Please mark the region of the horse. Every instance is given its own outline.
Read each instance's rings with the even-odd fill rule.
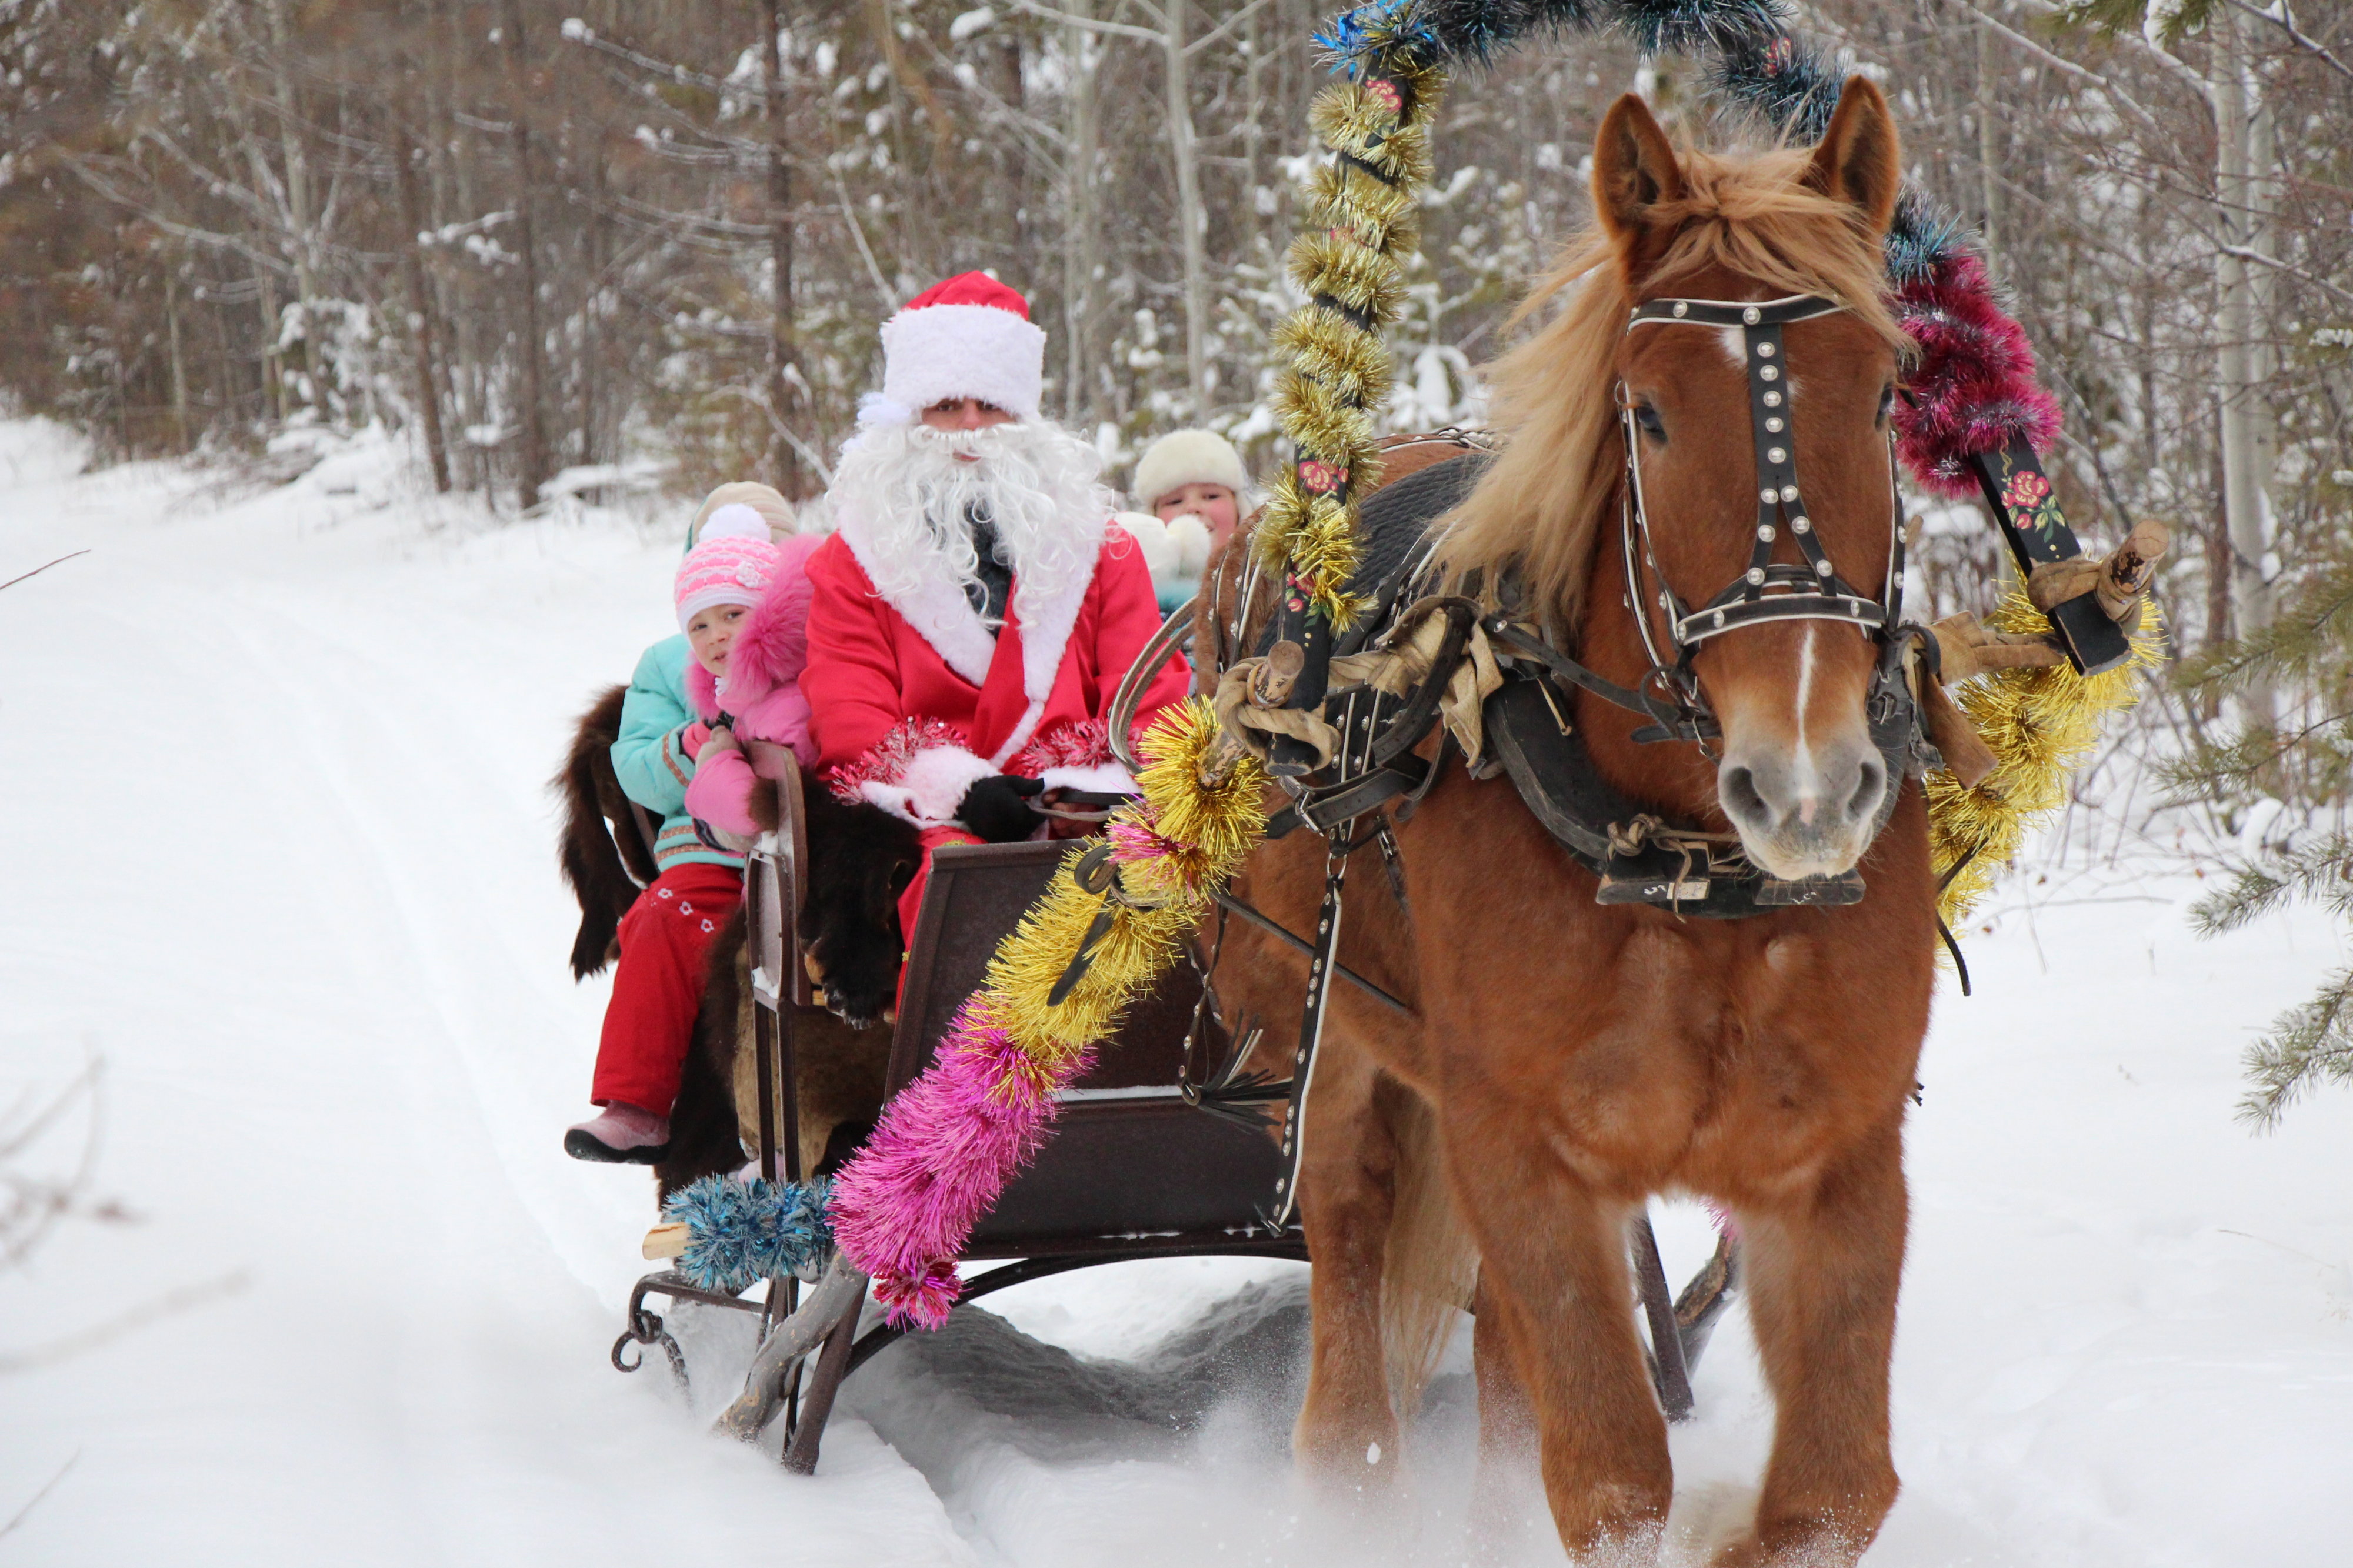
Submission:
[[[1549,692],[1604,782],[1661,818],[1734,836],[1749,863],[1778,879],[1865,878],[1862,901],[1704,921],[1651,905],[1597,902],[1597,878],[1550,837],[1502,778],[1454,767],[1391,828],[1397,876],[1350,894],[1336,957],[1405,1005],[1334,986],[1303,1117],[1298,1204],[1314,1261],[1312,1365],[1293,1446],[1303,1469],[1355,1489],[1387,1484],[1399,1428],[1460,1307],[1472,1308],[1482,1478],[1534,1461],[1567,1550],[1655,1554],[1672,1494],[1666,1427],[1632,1319],[1626,1226],[1654,1193],[1703,1196],[1737,1224],[1751,1318],[1778,1419],[1754,1521],[1715,1563],[1851,1563],[1873,1541],[1899,1489],[1889,1447],[1888,1373],[1907,1222],[1902,1134],[1933,993],[1934,885],[1922,793],[1875,748],[1865,709],[1883,648],[1867,624],[1757,616],[1683,647],[1684,700],[1721,731],[1637,742],[1643,721],[1581,685]],[[1833,580],[1881,600],[1897,558],[1889,419],[1907,343],[1887,309],[1882,245],[1900,189],[1897,131],[1882,93],[1852,79],[1820,143],[1735,156],[1676,149],[1636,96],[1620,98],[1599,124],[1591,178],[1596,219],[1521,310],[1536,326],[1493,371],[1501,450],[1431,531],[1437,571],[1460,594],[1511,579],[1556,645],[1620,687],[1656,691],[1677,677],[1678,614],[1747,575],[1767,539],[1776,585]],[[1307,961],[1251,922],[1219,921],[1214,990],[1234,1038],[1299,1008]],[[1292,932],[1315,931],[1327,844],[1299,832],[1254,849],[1230,892]],[[1274,596],[1234,543],[1196,611],[1195,648],[1247,653]],[[1789,321],[1766,382],[1739,326],[1692,324],[1801,295],[1823,309]],[[1802,474],[1805,516],[1762,527],[1758,485],[1768,424]],[[1282,1075],[1291,1046],[1267,1041],[1250,1060]]]

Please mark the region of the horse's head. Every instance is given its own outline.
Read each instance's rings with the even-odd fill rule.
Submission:
[[[1682,664],[1723,729],[1716,796],[1752,860],[1780,878],[1836,874],[1852,867],[1869,847],[1893,781],[1867,727],[1866,705],[1881,648],[1869,623],[1885,596],[1896,526],[1888,429],[1901,342],[1882,302],[1880,246],[1899,191],[1897,134],[1883,95],[1860,77],[1850,81],[1822,141],[1814,149],[1737,161],[1679,156],[1639,98],[1621,97],[1600,125],[1592,180],[1601,226],[1615,252],[1631,320],[1616,340],[1617,401],[1631,458],[1631,596],[1662,666]]]

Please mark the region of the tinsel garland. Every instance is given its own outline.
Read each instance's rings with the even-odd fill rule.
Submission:
[[[1996,767],[1975,786],[1965,785],[1951,771],[1931,772],[1923,782],[1928,811],[1933,869],[1941,878],[1951,872],[1939,895],[1938,914],[1957,930],[2030,832],[2067,803],[2073,772],[2098,740],[2104,718],[2137,700],[2140,671],[2156,667],[2163,654],[2153,606],[2144,606],[2142,626],[2131,637],[2134,658],[2125,665],[2086,679],[2067,665],[2001,670],[1954,689],[1957,704],[1996,755]],[[1997,631],[2030,634],[2047,633],[2048,622],[2022,593],[2013,588],[1985,623]]]
[[[1293,448],[1293,462],[1272,481],[1254,539],[1269,570],[1285,574],[1285,592],[1336,630],[1346,629],[1364,606],[1346,588],[1357,562],[1357,499],[1378,480],[1372,414],[1389,395],[1393,366],[1383,331],[1395,321],[1405,296],[1402,267],[1419,249],[1419,188],[1430,176],[1430,122],[1444,86],[1445,73],[1421,59],[1412,38],[1358,28],[1345,16],[1335,25],[1345,39],[1319,39],[1349,61],[1350,79],[1325,87],[1314,102],[1310,122],[1335,157],[1307,183],[1305,228],[1288,251],[1288,271],[1310,300],[1277,329],[1272,341],[1282,359],[1272,402]]]
[[[1451,70],[1484,63],[1533,32],[1614,26],[1643,50],[1706,53],[1717,93],[1791,142],[1818,141],[1836,106],[1841,79],[1818,53],[1789,36],[1780,0],[1379,0],[1339,16],[1316,40],[1347,77],[1318,96],[1313,124],[1335,156],[1309,182],[1305,231],[1289,253],[1292,274],[1311,300],[1277,330],[1277,405],[1295,462],[1272,482],[1256,542],[1292,601],[1343,630],[1363,608],[1345,588],[1357,561],[1356,501],[1378,478],[1371,415],[1388,396],[1394,370],[1382,331],[1395,320],[1419,237],[1416,190],[1430,175],[1430,122]],[[943,1322],[960,1290],[955,1265],[975,1225],[1049,1133],[1057,1099],[1133,998],[1153,983],[1263,829],[1263,768],[1220,748],[1215,715],[1199,700],[1168,715],[1147,740],[1142,799],[1109,825],[1123,879],[1112,894],[1090,894],[1076,884],[1074,848],[1044,897],[1002,946],[925,1073],[887,1106],[875,1135],[836,1182],[829,1210],[843,1254],[870,1275],[891,1318],[928,1327]],[[1967,458],[2022,434],[2042,447],[2056,435],[2057,407],[2034,383],[2032,354],[1952,222],[1915,192],[1900,199],[1884,247],[1899,319],[1922,347],[1897,416],[1900,457],[1923,486],[1947,497],[1968,493]],[[1945,773],[1927,785],[1938,870],[1976,851],[1944,895],[1947,910],[1966,909],[2036,817],[2064,799],[2068,771],[2095,736],[2100,717],[2133,698],[2125,670],[2086,681],[2064,668],[2000,673],[1964,689],[1959,700],[1999,758],[1992,778],[1971,792]],[[1109,901],[1115,916],[1084,977],[1059,1006],[1046,1000]],[[2021,598],[1996,614],[1996,626],[2042,630],[2042,618]]]
[[[1264,830],[1266,773],[1251,759],[1229,766],[1215,783],[1202,782],[1219,738],[1211,707],[1198,698],[1165,712],[1142,739],[1141,800],[1117,810],[1106,829],[1118,878],[1108,893],[1087,892],[1073,875],[1087,843],[1067,854],[1048,890],[995,954],[982,987],[966,1001],[928,1068],[887,1105],[873,1136],[835,1181],[828,1207],[835,1236],[846,1258],[868,1275],[892,1320],[932,1328],[944,1321],[960,1289],[954,1266],[973,1227],[1042,1142],[1058,1110],[1057,1093],[1084,1070],[1092,1047],[1113,1033],[1124,1008],[1157,978]],[[1083,976],[1058,1005],[1048,998],[1105,908],[1113,915]]]
[[[671,1194],[661,1205],[664,1219],[689,1226],[689,1244],[673,1267],[700,1288],[733,1294],[766,1279],[804,1272],[823,1257],[831,1243],[826,1183],[791,1184],[721,1174],[700,1178]]]

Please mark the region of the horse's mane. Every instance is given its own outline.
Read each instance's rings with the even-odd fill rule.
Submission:
[[[1440,557],[1451,579],[1478,570],[1491,584],[1504,567],[1519,566],[1533,607],[1560,633],[1573,633],[1580,624],[1592,557],[1623,462],[1613,395],[1615,350],[1637,297],[1616,240],[1597,223],[1570,241],[1554,268],[1537,280],[1508,325],[1516,330],[1566,294],[1566,307],[1490,367],[1494,426],[1506,446],[1447,523]],[[1851,204],[1821,195],[1802,182],[1810,150],[1783,149],[1737,157],[1678,150],[1684,192],[1651,209],[1657,226],[1676,236],[1647,277],[1661,283],[1717,267],[1751,279],[1782,294],[1831,297],[1904,353],[1911,344],[1888,309],[1882,250]]]

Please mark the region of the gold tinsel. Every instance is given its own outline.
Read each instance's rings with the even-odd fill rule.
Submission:
[[[1289,355],[1293,374],[1314,379],[1344,396],[1369,407],[1385,403],[1393,384],[1392,362],[1381,339],[1335,310],[1314,309],[1300,311],[1278,325],[1272,337],[1276,350]]]
[[[1933,869],[1940,877],[1956,865],[1962,866],[1939,896],[1938,913],[1957,929],[2032,829],[2067,803],[2075,767],[2096,742],[2105,716],[2131,705],[2138,696],[2138,672],[2159,662],[2162,645],[2150,607],[2132,642],[2134,658],[2123,667],[2086,679],[2066,665],[1998,671],[1957,689],[1956,702],[1994,753],[1997,765],[1975,788],[1964,786],[1948,770],[1931,773],[1923,783],[1929,816]],[[2048,622],[2021,592],[2012,590],[1986,623],[1998,632],[2047,633]]]
[[[1219,724],[1207,700],[1196,698],[1164,713],[1140,743],[1149,764],[1138,779],[1145,798],[1115,813],[1113,841],[1148,843],[1153,853],[1121,859],[1121,879],[1132,903],[1118,906],[1110,930],[1095,949],[1090,968],[1059,1006],[1047,1002],[1107,900],[1079,888],[1072,870],[1089,845],[1082,843],[1066,855],[1045,894],[999,947],[987,972],[981,1005],[1040,1068],[1060,1067],[1090,1044],[1109,1037],[1124,1007],[1166,969],[1207,908],[1208,890],[1222,886],[1263,832],[1265,774],[1254,759],[1243,758],[1213,784],[1201,783],[1202,771],[1218,739]]]
[[[1362,608],[1346,588],[1358,560],[1356,500],[1377,473],[1370,415],[1390,393],[1394,368],[1380,331],[1395,320],[1405,299],[1401,266],[1419,247],[1419,188],[1432,172],[1429,124],[1446,79],[1401,44],[1372,50],[1351,79],[1327,87],[1314,100],[1310,122],[1336,158],[1311,178],[1306,194],[1309,226],[1288,252],[1291,275],[1310,299],[1276,334],[1275,347],[1287,363],[1278,374],[1274,405],[1296,454],[1294,467],[1271,485],[1271,499],[1256,529],[1262,559],[1291,573],[1333,630],[1345,630]],[[1300,465],[1317,466],[1314,484],[1302,483]]]

